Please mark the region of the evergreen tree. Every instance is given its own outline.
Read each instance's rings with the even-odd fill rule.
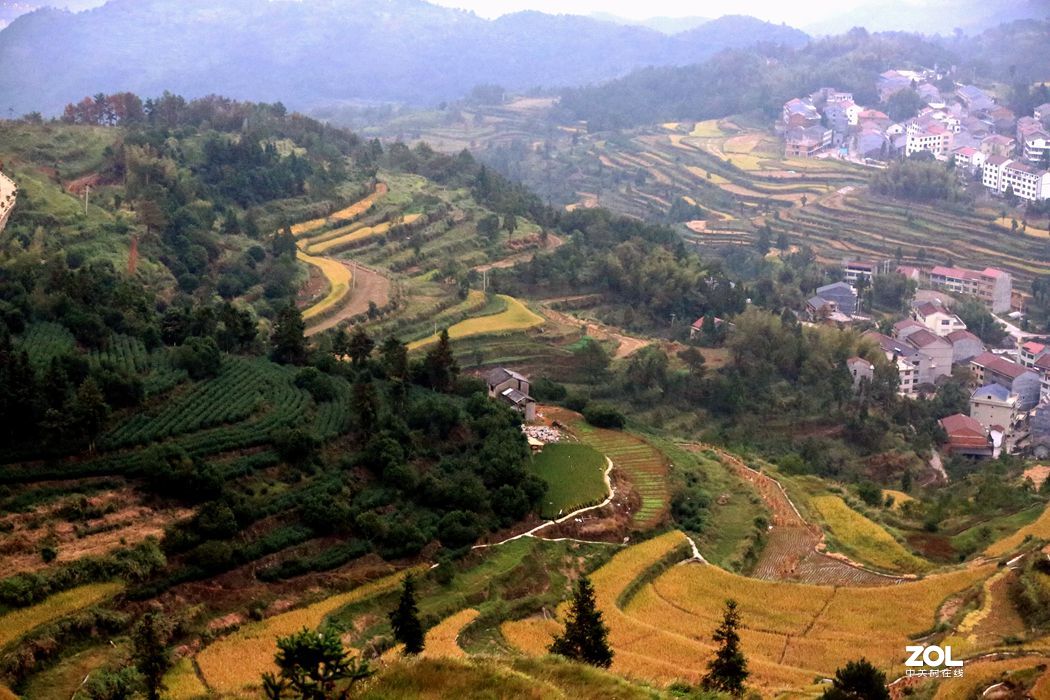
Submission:
[[[350,337],[348,345],[348,353],[354,366],[359,366],[367,360],[373,351],[375,344],[362,327],[358,326]]]
[[[413,576],[407,575],[404,580],[401,595],[397,607],[389,613],[389,617],[396,641],[404,645],[404,654],[418,654],[423,651],[425,638],[419,615],[415,591],[415,581]]]
[[[93,378],[89,377],[79,387],[72,403],[70,412],[76,432],[87,442],[92,442],[102,429],[111,411],[98,384]]]
[[[164,687],[163,678],[172,665],[171,659],[167,646],[169,635],[168,629],[161,615],[155,612],[148,612],[136,627],[132,634],[135,664],[144,681],[148,700],[159,700]]]
[[[378,421],[379,407],[379,399],[373,383],[367,379],[354,383],[352,394],[352,411],[355,417],[356,424],[361,433],[366,434],[370,433]]]
[[[606,669],[611,665],[613,653],[608,643],[608,629],[603,620],[601,611],[597,610],[593,587],[588,577],[584,576],[579,581],[575,589],[568,619],[563,634],[555,638],[549,648],[549,652]]]
[[[288,364],[302,364],[306,358],[305,324],[300,311],[291,301],[279,311],[274,321],[271,337],[271,358],[278,362]]]
[[[890,694],[886,686],[886,675],[865,659],[847,662],[845,666],[836,670],[832,688],[829,689],[821,696],[822,700],[889,700]]]
[[[447,329],[443,329],[440,335],[438,343],[426,354],[424,362],[426,377],[430,387],[438,391],[448,392],[453,385],[459,373],[459,366],[452,353],[451,346]]]
[[[739,625],[739,617],[736,600],[727,599],[722,622],[713,635],[713,639],[719,646],[715,656],[708,664],[709,669],[702,681],[704,688],[723,692],[738,696],[742,695],[745,687],[745,682],[749,674],[746,661],[740,647],[740,639],[737,629]]]
[[[408,371],[408,358],[407,347],[395,337],[389,337],[383,344],[380,351],[381,361],[388,378],[402,380],[407,379]]]
[[[277,675],[267,673],[263,675],[263,689],[268,700],[280,700],[284,698],[298,698],[302,700],[329,700],[333,698],[347,698],[351,685],[372,675],[367,661],[360,661],[349,657],[336,632],[329,628],[317,633],[304,627],[300,632],[277,640],[278,651],[274,660],[279,670]]]

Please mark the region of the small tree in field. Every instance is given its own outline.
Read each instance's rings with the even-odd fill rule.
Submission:
[[[146,690],[146,695],[149,700],[159,700],[161,693],[164,689],[163,678],[172,665],[171,658],[167,645],[170,634],[166,623],[160,614],[150,611],[142,619],[132,633],[133,647],[133,657],[137,668],[142,677]]]
[[[554,640],[549,649],[551,653],[606,669],[611,665],[613,654],[608,642],[608,630],[596,605],[593,587],[587,576],[580,579],[575,589],[572,603],[564,632]]]
[[[745,658],[740,648],[740,639],[737,629],[739,625],[739,617],[736,600],[727,599],[722,622],[713,635],[713,639],[719,646],[715,656],[708,664],[709,669],[702,682],[704,688],[723,692],[738,696],[743,694],[746,679],[749,675]]]
[[[889,700],[890,694],[886,686],[886,675],[865,659],[847,662],[845,666],[836,670],[832,688],[826,690],[820,700]]]
[[[267,673],[263,675],[263,690],[268,700],[280,700],[284,698],[297,698],[301,700],[332,700],[336,698],[347,699],[351,685],[373,674],[367,662],[350,658],[343,646],[337,633],[329,628],[319,633],[305,628],[299,632],[277,640],[278,651],[275,658],[278,674]]]
[[[401,594],[398,605],[389,615],[395,638],[398,642],[404,645],[404,651],[405,655],[421,653],[424,648],[425,636],[419,616],[415,592],[415,580],[410,574],[404,580]]]

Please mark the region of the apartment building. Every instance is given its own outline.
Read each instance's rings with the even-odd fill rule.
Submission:
[[[975,297],[994,313],[1009,312],[1011,308],[1012,286],[1012,278],[1009,273],[990,267],[980,271],[954,267],[936,266],[928,274],[928,284],[932,287],[953,293]]]
[[[937,160],[947,160],[951,152],[953,134],[946,126],[940,123],[933,123],[926,125],[910,124],[906,131],[905,155],[910,156],[916,153],[924,151],[930,152]]]
[[[1010,193],[1018,197],[1030,201],[1050,199],[1050,172],[1032,166],[1017,160],[993,155],[986,159],[982,172],[982,183],[986,188],[999,195]]]

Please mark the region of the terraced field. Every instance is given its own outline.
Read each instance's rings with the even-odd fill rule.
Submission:
[[[4,647],[35,628],[76,612],[88,608],[114,596],[122,590],[123,586],[118,583],[100,583],[77,587],[50,596],[40,603],[25,608],[17,609],[0,616],[0,648]]]
[[[222,693],[238,693],[257,687],[264,672],[276,670],[273,661],[276,650],[276,638],[294,633],[305,627],[312,629],[320,626],[326,616],[347,605],[394,590],[407,572],[400,572],[356,588],[346,593],[335,595],[308,606],[277,615],[258,622],[249,623],[235,632],[208,645],[196,655],[196,662],[209,689]]]
[[[943,600],[987,579],[996,570],[994,564],[975,566],[889,587],[847,588],[764,581],[739,576],[710,565],[694,564],[666,567],[667,562],[687,558],[685,538],[679,533],[672,532],[623,551],[592,575],[598,602],[606,617],[615,654],[613,671],[659,684],[678,679],[696,681],[712,651],[710,635],[720,620],[724,599],[730,595],[738,601],[742,615],[742,644],[756,685],[766,693],[807,688],[817,678],[827,675],[848,659],[864,656],[895,676],[901,669],[903,647],[913,637],[933,627]],[[503,624],[504,637],[517,648],[532,654],[542,653],[548,635],[558,630],[558,624],[538,617]]]
[[[865,191],[848,191],[825,198],[809,206],[786,212],[780,222],[770,222],[775,232],[783,230],[794,243],[810,245],[825,260],[839,262],[844,255],[868,259],[893,259],[899,250],[905,262],[929,264],[951,260],[957,264],[976,267],[993,266],[1009,271],[1022,284],[1028,283],[1036,276],[1050,273],[1050,253],[1043,238],[1020,233],[1012,234],[998,226],[991,215],[893,201],[875,196]]]
[[[846,660],[863,655],[893,674],[900,670],[902,648],[913,637],[933,627],[943,600],[982,581],[996,571],[993,564],[967,568],[896,586],[869,588],[844,588],[764,581],[739,576],[710,565],[694,564],[666,567],[666,563],[687,558],[687,542],[680,533],[672,532],[623,551],[592,575],[598,602],[610,627],[610,639],[615,652],[613,671],[659,684],[681,679],[695,682],[712,650],[709,636],[720,620],[724,599],[731,595],[739,602],[743,624],[741,637],[755,684],[766,693],[807,688],[817,678],[827,675]],[[550,634],[560,629],[557,623],[538,617],[503,624],[503,634],[512,645],[530,654],[541,654]]]
[[[993,543],[986,548],[985,554],[995,557],[1002,556],[1011,552],[1024,544],[1030,539],[1045,540],[1050,539],[1050,508],[1047,508],[1036,520],[1004,538]]]
[[[569,425],[581,441],[612,459],[615,468],[621,470],[641,496],[641,506],[632,516],[633,527],[642,530],[651,529],[666,520],[670,501],[670,489],[668,483],[668,460],[660,451],[642,439],[630,433],[593,427],[586,423],[579,414],[552,407],[544,407],[543,411],[547,417]]]
[[[496,335],[523,331],[543,324],[545,319],[532,311],[519,300],[506,295],[495,295],[497,299],[505,306],[503,310],[493,314],[470,317],[447,328],[449,336],[452,340],[480,335]],[[434,334],[425,338],[409,343],[409,350],[416,350],[438,341],[438,335]]]
[[[717,455],[724,465],[742,479],[754,485],[771,514],[771,527],[766,536],[766,542],[750,575],[756,578],[771,581],[791,581],[817,585],[870,587],[900,583],[900,578],[881,575],[827,554],[819,549],[823,536],[820,527],[805,520],[780,484],[773,478],[750,467],[733,454],[710,446],[690,444],[685,448],[695,451],[710,451]]]

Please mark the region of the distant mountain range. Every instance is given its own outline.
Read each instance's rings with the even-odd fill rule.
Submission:
[[[46,6],[50,6],[77,11],[99,6],[107,0],[50,0],[46,2],[38,0],[0,0],[0,30],[18,17]]]
[[[687,16],[681,17],[652,17],[638,20],[626,18],[611,13],[601,12],[590,13],[591,18],[623,25],[647,27],[671,36],[675,34],[694,29],[712,20],[708,17]]]
[[[475,14],[412,0],[113,0],[104,6],[79,13],[44,8],[21,16],[0,33],[0,111],[19,114],[35,109],[52,115],[70,101],[95,93],[128,90],[149,96],[167,89],[188,96],[214,93],[262,101],[281,100],[299,109],[340,101],[399,101],[423,105],[462,96],[477,84],[497,83],[511,90],[583,84],[607,80],[647,65],[683,65],[702,60],[723,49],[768,42],[797,46],[808,42],[807,35],[796,29],[745,17],[724,17],[672,36],[644,27],[619,25],[586,17],[523,12],[488,21]]]
[[[930,34],[952,35],[957,29],[967,34],[974,34],[998,25],[1020,19],[1050,19],[1050,0],[872,0],[848,11],[806,26],[806,31],[814,35],[843,33],[854,27],[863,27],[869,31],[909,31]]]

